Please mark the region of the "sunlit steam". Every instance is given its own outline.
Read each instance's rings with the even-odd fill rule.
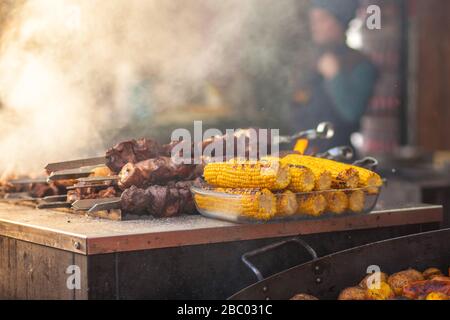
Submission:
[[[218,79],[228,82],[232,105],[244,104],[250,109],[260,107],[253,97],[255,93],[245,84],[248,79],[235,76],[241,72],[254,77],[257,69],[277,81],[272,70],[283,70],[287,60],[277,52],[282,36],[307,33],[306,29],[298,23],[297,8],[302,1],[234,0],[219,1],[203,0],[187,1],[157,0],[36,0],[17,5],[2,33],[0,60],[0,100],[3,107],[0,111],[0,173],[10,169],[16,173],[38,173],[49,162],[101,154],[110,143],[105,134],[130,122],[133,116],[127,97],[131,87],[144,80],[151,80],[152,112],[180,108],[198,88],[204,87],[208,81]]]

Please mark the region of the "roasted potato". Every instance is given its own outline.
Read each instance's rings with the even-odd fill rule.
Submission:
[[[360,287],[351,287],[343,290],[340,294],[338,298],[338,300],[368,300],[368,298],[366,290]]]
[[[369,285],[368,281],[370,280],[371,283],[374,283],[378,277],[380,282],[387,282],[389,276],[385,273],[381,272],[376,272],[366,276],[359,284],[359,286],[365,289],[366,289],[370,286]]]
[[[301,293],[303,294],[298,294],[291,298],[290,300],[319,300],[319,299],[313,296],[308,294],[305,294]]]
[[[403,293],[403,288],[413,282],[420,281],[424,280],[424,276],[418,271],[413,269],[409,269],[407,270],[396,273],[392,275],[388,278],[388,283],[394,291],[396,296],[397,295],[402,295]]]
[[[444,276],[444,275],[441,270],[440,270],[437,268],[427,268],[422,274],[425,279],[428,280],[432,279],[437,276]]]
[[[368,287],[367,292],[367,297],[371,300],[389,300],[394,298],[395,294],[393,290],[388,283],[384,282],[380,282],[379,285],[375,284],[372,284]]]
[[[439,292],[431,292],[426,296],[426,300],[450,300],[450,297],[447,295],[443,293]]]

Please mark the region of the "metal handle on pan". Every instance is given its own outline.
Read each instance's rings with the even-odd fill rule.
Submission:
[[[271,244],[267,246],[248,252],[243,254],[241,258],[242,262],[249,268],[250,268],[257,278],[259,282],[260,281],[264,280],[264,277],[257,267],[252,263],[250,262],[248,258],[261,254],[262,254],[292,242],[296,243],[303,247],[311,256],[313,261],[318,258],[317,254],[313,248],[307,243],[303,240],[297,237],[291,239]]]
[[[354,162],[353,165],[365,168],[371,170],[376,170],[379,164],[378,160],[372,157],[366,157],[362,159]]]

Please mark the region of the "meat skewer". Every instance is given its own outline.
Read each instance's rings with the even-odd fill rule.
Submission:
[[[77,168],[105,164],[115,173],[119,172],[123,166],[130,162],[135,163],[152,158],[159,157],[169,157],[174,147],[181,143],[176,141],[165,145],[161,145],[155,141],[150,139],[141,139],[137,140],[130,140],[122,142],[107,151],[106,156],[55,163],[48,164],[45,169],[50,172]],[[279,137],[279,143],[290,143],[296,139],[303,138],[312,140],[315,139],[329,139],[333,137],[334,133],[333,126],[329,123],[320,123],[317,128],[300,132],[292,136],[285,136]],[[203,141],[198,147],[202,151],[209,145],[218,139],[225,140],[226,136],[219,136]],[[236,131],[233,135],[236,138],[243,135],[249,137],[250,129]],[[246,153],[250,153],[250,150],[246,150]],[[268,153],[271,147],[268,146]],[[268,143],[272,140],[268,138]],[[233,155],[236,151],[234,149]]]
[[[118,209],[128,213],[140,215],[151,215],[155,217],[169,217],[178,216],[182,214],[194,214],[196,211],[195,206],[190,188],[197,183],[194,181],[183,181],[181,182],[171,183],[165,186],[154,185],[144,189],[133,186],[123,192],[120,198],[112,198],[110,202],[102,201],[90,208],[89,213],[105,210]],[[76,202],[73,206],[77,206]]]
[[[196,165],[186,164],[177,164],[167,157],[161,157],[147,160],[135,164],[131,163],[126,164],[119,173],[119,179],[118,184],[121,189],[126,189],[135,186],[140,188],[144,188],[154,184],[165,184],[170,181],[179,180],[189,180],[195,178],[196,172]]]

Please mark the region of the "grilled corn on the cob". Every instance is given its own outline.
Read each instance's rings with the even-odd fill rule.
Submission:
[[[349,191],[347,195],[348,195],[348,202],[349,210],[352,212],[357,213],[361,213],[364,209],[366,196],[363,190],[355,190],[353,191]]]
[[[351,167],[358,172],[360,179],[359,186],[364,188],[368,188],[365,190],[370,194],[378,194],[380,188],[383,184],[383,182],[381,176],[374,172],[370,170],[363,168],[355,166]]]
[[[307,195],[302,195],[298,196],[298,211],[297,209],[298,214],[316,217],[320,216],[325,211],[327,204],[325,197],[321,194],[311,194]]]
[[[284,192],[277,195],[277,215],[284,216],[290,216],[296,214],[298,209],[298,206],[296,194],[288,190]]]
[[[283,164],[287,164],[290,168],[291,175],[295,176],[295,172],[296,168],[300,167],[304,167],[309,169],[312,173],[314,177],[314,184],[313,189],[317,191],[327,190],[331,188],[332,182],[332,177],[331,172],[321,167],[314,165],[305,158],[299,155],[289,155],[283,158],[281,161]],[[292,180],[290,184],[293,184]],[[298,192],[304,192],[303,190]]]
[[[284,157],[282,161],[284,163],[295,163],[309,168],[316,173],[316,182],[323,181],[327,182],[327,179],[322,177],[322,181],[318,179],[317,173],[328,171],[331,176],[331,187],[337,189],[349,188],[350,189],[358,187],[359,181],[359,174],[357,170],[351,166],[331,160],[308,156],[293,154]],[[317,190],[325,190],[330,189],[330,185],[326,189],[325,186],[320,187],[320,185],[315,186]]]
[[[286,188],[290,182],[290,175],[288,167],[276,160],[270,160],[254,162],[249,161],[232,160],[227,162],[213,163],[207,164],[204,169],[204,178],[211,186],[226,188],[257,188],[273,190],[281,190]]]
[[[209,212],[217,212],[219,213],[240,216],[262,220],[269,220],[275,216],[277,208],[277,199],[273,193],[266,189],[261,191],[253,189],[215,189],[214,191],[223,194],[196,193],[194,197],[199,209]]]
[[[326,211],[336,214],[341,214],[347,210],[349,206],[349,200],[347,196],[344,192],[340,191],[334,191],[332,192],[324,192],[324,195],[327,202]]]

